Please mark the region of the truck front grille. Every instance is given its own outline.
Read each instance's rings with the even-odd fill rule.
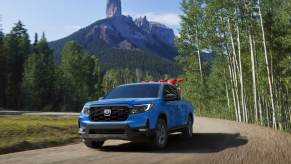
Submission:
[[[129,113],[129,107],[125,106],[111,106],[107,107],[92,107],[90,110],[90,120],[93,121],[97,122],[100,121],[124,121],[128,119]],[[109,109],[110,111],[111,109],[111,113],[109,114],[105,114],[104,111]]]

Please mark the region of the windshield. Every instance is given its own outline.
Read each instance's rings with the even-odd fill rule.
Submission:
[[[111,92],[106,95],[104,99],[111,99],[128,98],[157,98],[159,94],[159,90],[160,86],[159,84],[150,84],[152,85],[147,84],[143,85],[139,84],[138,85],[134,85],[120,86],[116,88],[114,88]]]

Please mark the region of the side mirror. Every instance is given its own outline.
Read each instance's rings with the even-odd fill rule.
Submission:
[[[99,100],[103,100],[104,98],[105,97],[100,97]]]
[[[168,94],[165,96],[165,100],[168,101],[173,101],[177,100],[177,96],[174,94]]]

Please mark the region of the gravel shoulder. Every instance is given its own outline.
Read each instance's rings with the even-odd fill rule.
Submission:
[[[167,163],[219,163],[223,164],[230,163],[272,163],[281,164],[291,163],[291,135],[287,133],[276,131],[271,129],[258,126],[216,119],[202,118],[197,118],[195,122],[195,133],[192,139],[186,141],[177,134],[169,136],[169,144],[167,149],[162,151],[156,151],[146,144],[140,143],[134,143],[122,141],[107,141],[103,149],[99,150],[88,149],[82,144],[74,144],[66,146],[35,150],[10,154],[0,156],[0,163],[7,164],[7,163],[20,164],[31,164],[68,163],[73,164],[84,163],[88,164],[99,163],[104,163],[108,164],[113,163]]]

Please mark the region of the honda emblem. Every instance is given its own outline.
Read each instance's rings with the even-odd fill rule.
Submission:
[[[104,109],[104,116],[111,116],[111,109]]]

